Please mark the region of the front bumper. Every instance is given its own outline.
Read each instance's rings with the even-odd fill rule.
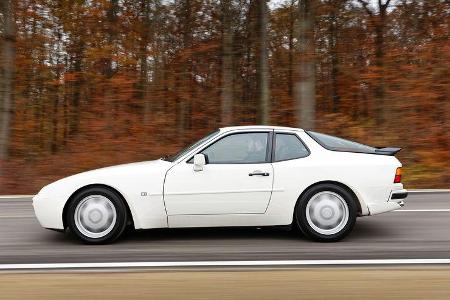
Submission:
[[[400,190],[396,190],[392,191],[387,202],[378,203],[374,204],[368,205],[369,213],[369,215],[374,215],[383,213],[395,210],[400,208],[404,206],[404,201],[403,201],[408,195],[408,193],[406,189],[402,189]]]
[[[33,206],[35,214],[41,226],[45,228],[52,229],[63,230],[64,228],[62,220],[62,213],[63,207],[60,206],[60,204],[47,197],[42,196],[41,194],[38,194],[33,197]]]

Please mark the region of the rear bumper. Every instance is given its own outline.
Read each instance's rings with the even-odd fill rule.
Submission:
[[[400,208],[404,206],[404,201],[403,201],[408,195],[408,193],[406,189],[400,189],[402,190],[398,190],[392,191],[387,202],[378,203],[374,204],[368,205],[369,213],[369,215],[374,215],[383,213],[395,210]]]
[[[390,197],[390,201],[395,200],[401,199],[405,199],[408,195],[408,194],[407,190],[403,189],[402,190],[394,191],[392,192]]]

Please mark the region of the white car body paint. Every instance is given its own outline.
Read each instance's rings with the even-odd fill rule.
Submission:
[[[212,215],[235,214],[263,214],[266,210],[271,197],[273,181],[273,171],[272,164],[268,163],[254,165],[250,164],[213,164],[205,165],[203,171],[193,171],[193,164],[181,163],[175,166],[168,172],[165,184],[164,199],[169,217],[175,215]],[[254,177],[247,175],[255,171],[260,171],[269,173],[270,175],[266,177]]]
[[[357,197],[361,208],[360,216],[371,215],[399,209],[401,200],[389,200],[392,193],[405,191],[401,183],[393,184],[395,171],[402,164],[393,156],[331,151],[324,148],[315,141],[302,129],[266,126],[243,126],[221,128],[219,134],[201,144],[173,162],[159,160],[114,166],[82,173],[59,180],[44,187],[33,199],[35,213],[41,225],[46,228],[64,229],[63,210],[67,202],[76,191],[88,185],[98,184],[109,186],[122,194],[130,209],[136,229],[175,227],[255,226],[287,225],[292,223],[295,204],[300,195],[310,186],[319,182],[333,181],[348,186]],[[193,164],[188,162],[195,154],[222,137],[231,133],[255,131],[272,131],[296,134],[310,150],[310,156],[279,162],[256,164],[206,164],[202,171],[194,171]],[[247,176],[254,171],[268,172],[270,176]]]
[[[42,227],[56,229],[64,229],[63,222],[63,209],[70,196],[79,189],[89,185],[99,184],[108,186],[117,190],[125,199],[130,209],[136,229],[145,228],[158,228],[167,227],[167,218],[163,200],[163,185],[165,174],[173,164],[162,160],[154,160],[156,161],[134,163],[109,167],[77,174],[57,181],[44,187],[33,199],[33,204],[36,215]],[[147,196],[141,196],[141,192],[146,192]]]

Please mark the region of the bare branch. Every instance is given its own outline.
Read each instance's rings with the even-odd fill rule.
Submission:
[[[363,7],[370,16],[373,16],[373,12],[369,9],[368,2],[367,2],[363,0],[357,0]]]
[[[381,5],[380,8],[380,13],[382,8],[384,12],[385,10],[386,12],[386,8],[387,9],[389,5],[391,0],[387,0],[384,5]]]
[[[379,14],[382,16],[384,16],[389,5],[391,0],[387,0],[383,5],[382,0],[378,0],[379,10]]]

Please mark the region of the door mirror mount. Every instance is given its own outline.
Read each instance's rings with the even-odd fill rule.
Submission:
[[[198,172],[203,170],[204,165],[206,165],[206,158],[204,154],[196,154],[194,157],[194,171]]]

